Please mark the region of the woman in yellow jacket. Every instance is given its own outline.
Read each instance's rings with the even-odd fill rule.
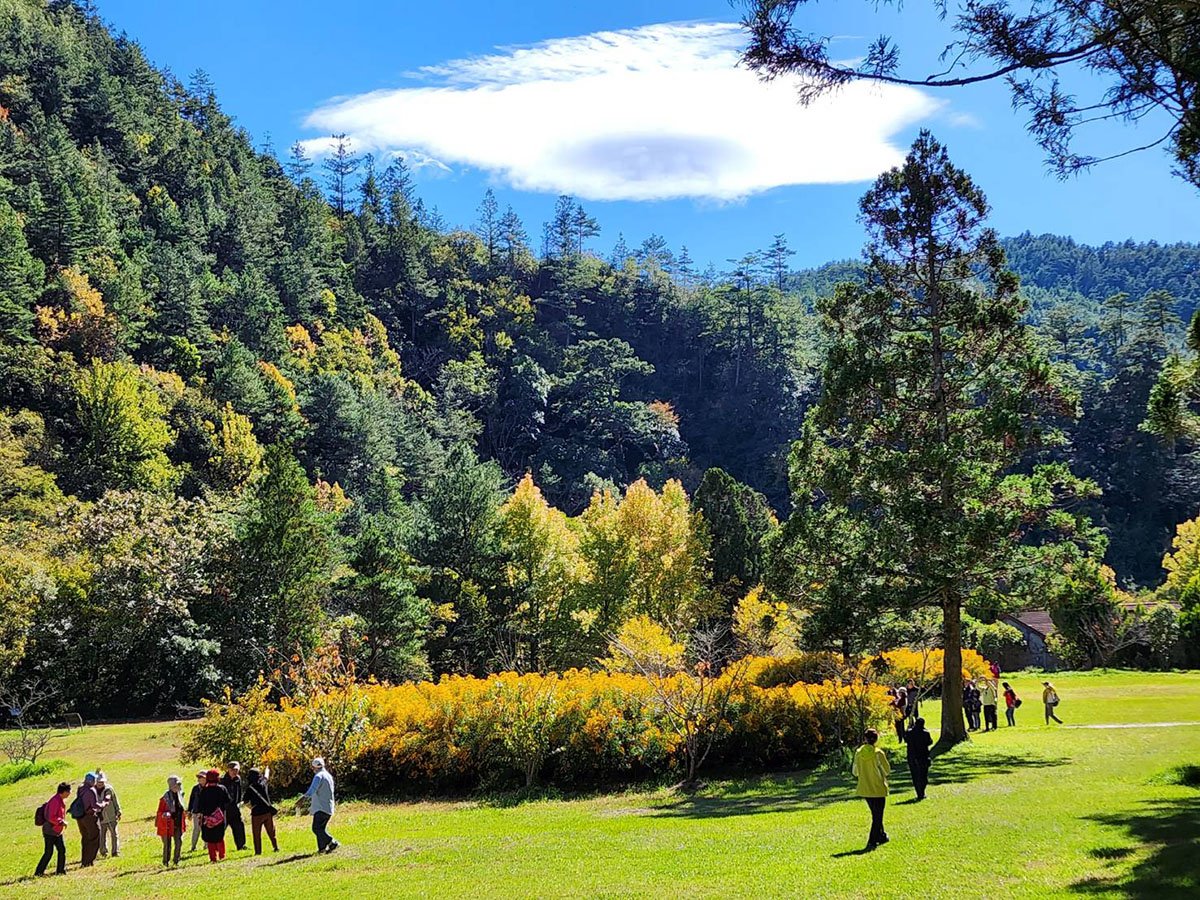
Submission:
[[[1045,714],[1045,723],[1048,725],[1051,719],[1062,725],[1062,720],[1057,717],[1056,713],[1056,709],[1060,701],[1054,686],[1048,681],[1044,681],[1043,699]]]
[[[888,776],[890,772],[890,765],[883,749],[877,746],[878,732],[869,728],[864,735],[864,742],[855,753],[851,773],[858,779],[857,794],[865,799],[871,813],[872,825],[866,849],[872,850],[889,840],[882,824],[888,791]]]

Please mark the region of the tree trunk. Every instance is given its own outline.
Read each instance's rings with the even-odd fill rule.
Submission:
[[[943,614],[944,665],[943,669],[941,731],[937,746],[944,749],[968,739],[962,705],[963,693],[961,638],[961,609],[958,596],[950,596],[944,601]]]

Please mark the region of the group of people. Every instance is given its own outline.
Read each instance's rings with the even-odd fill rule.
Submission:
[[[44,851],[36,870],[37,875],[44,875],[52,858],[57,855],[57,874],[63,874],[66,868],[64,834],[68,816],[76,821],[80,833],[81,853],[81,867],[93,867],[97,855],[107,857],[110,852],[113,857],[120,856],[119,822],[123,814],[116,790],[102,771],[87,773],[82,784],[71,801],[72,787],[67,781],[60,783],[54,795],[36,812],[35,823],[41,827],[44,843]]]
[[[906,687],[888,688],[889,704],[898,738],[905,747],[906,759],[917,801],[925,800],[931,764],[932,735],[926,730],[925,720],[918,715],[918,697],[914,683],[911,679]],[[866,800],[871,816],[871,826],[866,849],[872,850],[889,840],[883,825],[891,768],[887,754],[879,744],[879,732],[869,728],[853,758],[852,774],[857,780],[857,794]],[[998,689],[1002,683],[1008,726],[1015,726],[1015,710],[1023,704],[1008,681],[999,682],[1000,668],[994,662],[991,666],[991,678],[980,679],[980,684],[969,678],[964,685],[963,704],[969,731],[992,731],[998,729],[997,719]],[[1060,698],[1052,682],[1044,681],[1042,696],[1046,725],[1052,720],[1062,725],[1056,713]]]
[[[196,783],[184,803],[180,776],[170,775],[155,816],[155,830],[162,843],[162,866],[180,865],[183,841],[190,825],[192,831],[191,852],[195,852],[199,839],[204,842],[211,863],[226,858],[226,833],[231,834],[236,851],[246,850],[246,829],[241,806],[249,806],[254,855],[261,855],[263,831],[277,853],[279,848],[274,821],[278,811],[270,799],[270,767],[250,768],[243,779],[239,761],[229,761],[224,776],[215,768],[197,771]],[[93,866],[97,853],[107,857],[110,841],[112,856],[119,856],[118,824],[122,811],[115,791],[102,772],[88,772],[71,802],[72,784],[62,781],[53,796],[37,809],[34,823],[41,827],[45,848],[34,874],[44,876],[51,860],[57,854],[56,875],[66,873],[65,835],[68,818],[74,819],[80,832],[81,867]],[[335,809],[335,782],[321,757],[312,760],[313,779],[304,795],[308,800],[319,853],[331,853],[341,845],[326,830]]]

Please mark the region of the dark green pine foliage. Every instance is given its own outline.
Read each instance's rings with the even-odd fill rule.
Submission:
[[[748,591],[763,580],[765,573],[768,540],[777,526],[773,513],[763,496],[719,469],[714,468],[706,471],[695,494],[694,506],[704,517],[711,543],[712,581],[725,598],[728,610]]]

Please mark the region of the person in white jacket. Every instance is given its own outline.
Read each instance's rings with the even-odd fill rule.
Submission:
[[[333,777],[328,771],[322,758],[318,757],[312,760],[313,779],[304,796],[308,798],[313,819],[312,829],[317,841],[318,853],[330,853],[337,849],[341,844],[327,833],[327,825],[335,810],[335,785]]]

